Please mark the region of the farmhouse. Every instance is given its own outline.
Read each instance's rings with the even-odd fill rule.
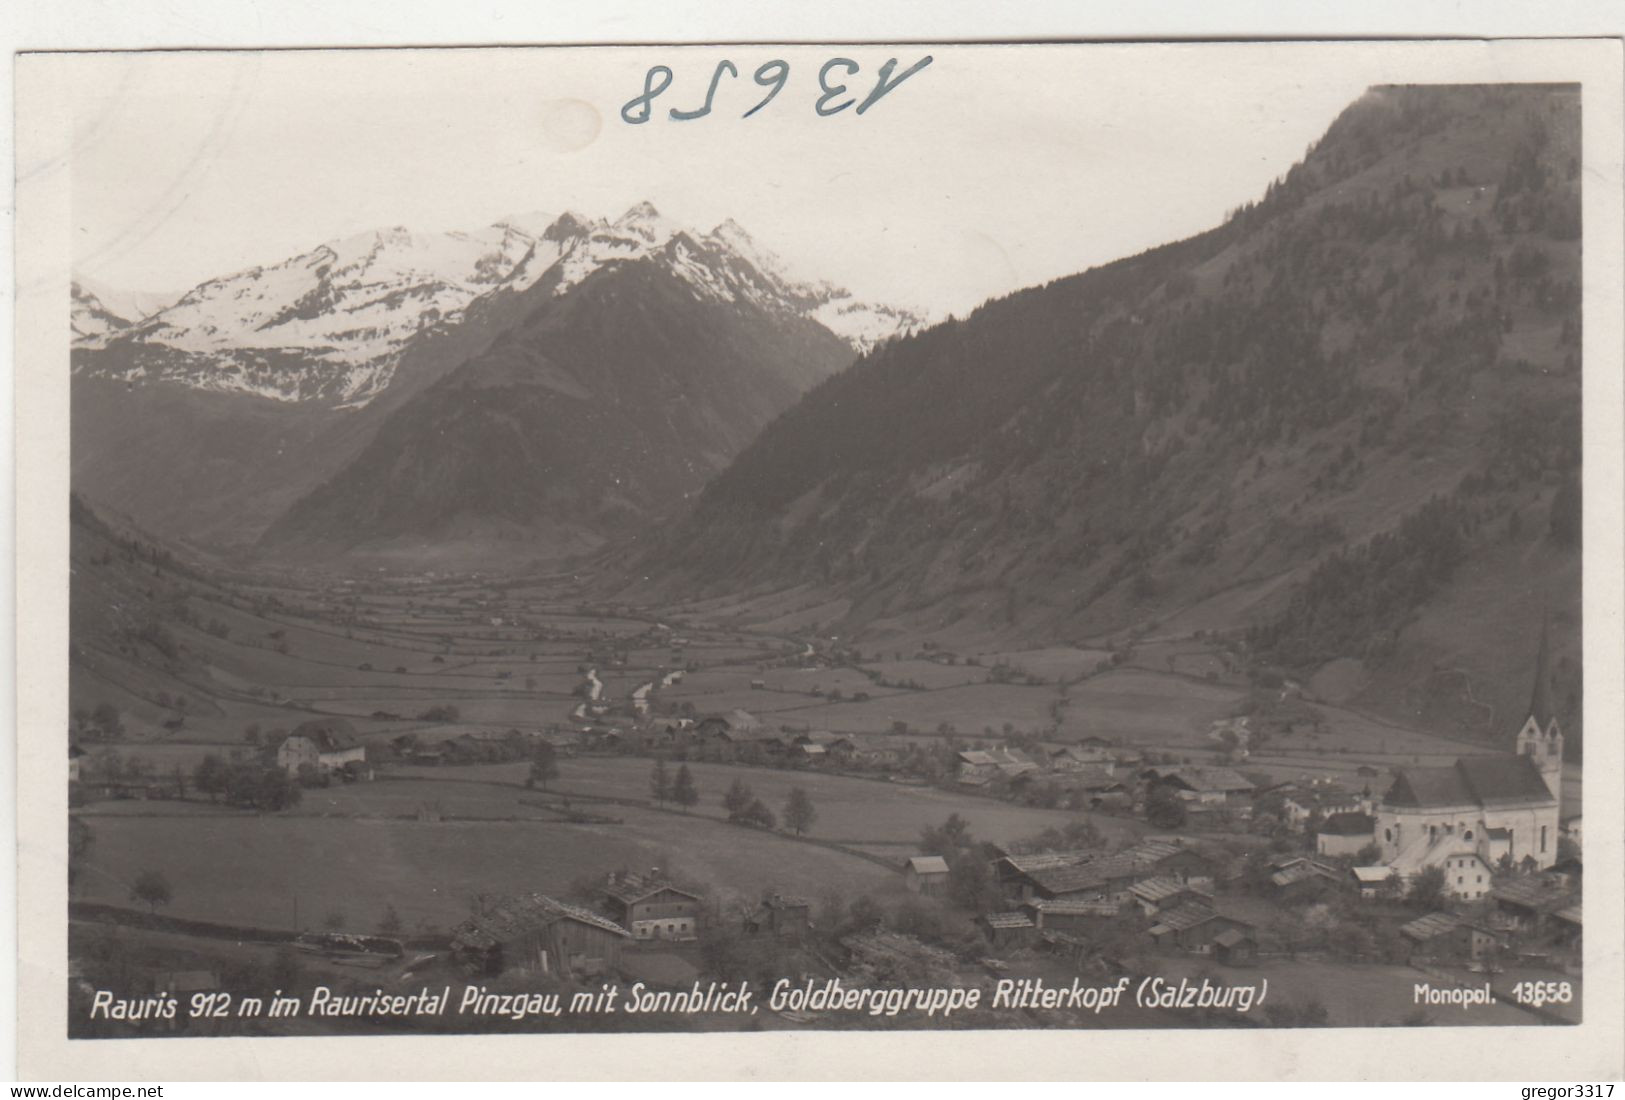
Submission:
[[[1279,898],[1290,900],[1315,896],[1327,888],[1341,883],[1343,876],[1336,867],[1305,857],[1291,857],[1277,860],[1273,863],[1269,882],[1272,892]]]
[[[329,717],[305,722],[294,728],[277,747],[277,764],[291,774],[296,774],[302,766],[308,765],[322,772],[338,770],[352,763],[363,765],[366,758],[365,749],[356,736],[353,726],[343,718]]]
[[[1523,933],[1538,934],[1548,931],[1551,917],[1557,912],[1579,904],[1580,890],[1567,875],[1548,874],[1518,878],[1493,887],[1488,894],[1506,924]]]
[[[1205,904],[1193,903],[1160,914],[1148,933],[1156,944],[1176,946],[1190,952],[1201,954],[1217,954],[1216,939],[1228,932],[1236,932],[1235,936],[1226,937],[1225,951],[1231,955],[1251,955],[1251,950],[1239,947],[1244,942],[1256,943],[1256,930],[1251,923],[1236,917],[1224,914]]]
[[[1464,757],[1447,767],[1418,767],[1399,769],[1377,812],[1376,837],[1385,863],[1407,879],[1421,870],[1474,854],[1491,867],[1506,865],[1536,869],[1549,868],[1556,862],[1564,738],[1548,698],[1548,642],[1543,632],[1528,717],[1516,736],[1513,753]]]
[[[702,903],[700,896],[678,888],[651,871],[647,876],[630,873],[611,873],[604,890],[604,907],[613,920],[639,940],[690,940],[696,937]]]
[[[926,896],[940,896],[946,891],[949,869],[947,862],[943,857],[934,855],[911,856],[904,865],[903,874],[905,885],[910,891]]]
[[[811,928],[810,904],[805,898],[773,893],[766,896],[760,904],[745,920],[745,930],[752,934],[769,934],[777,936],[795,938],[806,934]]]
[[[983,914],[975,919],[992,946],[1001,948],[1022,947],[1032,943],[1036,938],[1037,927],[1026,913],[1018,911]]]
[[[1253,784],[1232,769],[1214,766],[1180,765],[1148,768],[1142,774],[1150,786],[1164,785],[1173,788],[1186,803],[1187,811],[1198,812],[1224,810],[1250,815]]]
[[[1120,907],[1109,901],[1063,900],[1033,899],[1022,904],[1020,908],[1038,928],[1071,931],[1087,929],[1101,921],[1118,917],[1121,913]]]
[[[452,931],[452,957],[474,974],[484,976],[519,973],[581,978],[602,974],[617,968],[622,944],[632,936],[607,918],[539,894],[502,898]]]
[[[1170,910],[1192,903],[1211,904],[1211,895],[1182,883],[1171,877],[1159,876],[1139,881],[1130,888],[1130,895],[1145,917],[1152,917],[1165,910]]]
[[[1399,931],[1415,948],[1416,958],[1480,958],[1497,948],[1505,946],[1504,938],[1493,930],[1467,921],[1451,913],[1435,912],[1400,926]]]
[[[1110,774],[1114,762],[1105,746],[1076,744],[1059,747],[1050,752],[1050,765],[1053,770],[1061,772],[1079,771],[1092,766],[1104,766],[1105,771]]]

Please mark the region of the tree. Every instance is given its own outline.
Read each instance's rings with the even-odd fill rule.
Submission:
[[[347,922],[346,916],[340,909],[332,909],[323,917],[323,927],[329,931],[341,931]]]
[[[79,817],[74,815],[69,817],[69,848],[68,877],[70,888],[75,882],[83,860],[94,840],[93,830]]]
[[[386,936],[396,936],[403,930],[403,924],[398,913],[392,905],[387,905],[385,910],[379,921],[378,928],[379,933]]]
[[[806,832],[816,820],[817,812],[805,788],[797,787],[790,790],[784,813],[785,824],[798,836]]]
[[[1164,829],[1175,829],[1184,825],[1186,818],[1186,810],[1183,802],[1172,788],[1162,783],[1152,787],[1147,799],[1146,810],[1147,820],[1154,826]]]
[[[752,803],[754,797],[749,787],[740,780],[736,778],[725,793],[721,803],[727,812],[730,820],[738,820]]]
[[[559,774],[556,752],[552,745],[544,742],[536,746],[526,782],[527,787],[541,786],[545,791],[548,783],[558,778]]]
[[[1413,876],[1410,882],[1407,898],[1410,904],[1420,909],[1436,909],[1441,907],[1445,902],[1446,874],[1442,867],[1435,865],[1423,869]]]
[[[671,780],[664,757],[657,757],[650,775],[650,795],[659,804],[663,804],[671,797]]]
[[[757,826],[764,829],[771,830],[776,827],[776,818],[770,808],[759,798],[754,798],[740,815],[738,820],[744,824]]]
[[[672,785],[671,796],[672,800],[686,812],[699,802],[700,798],[692,774],[685,763],[679,767]]]
[[[207,754],[195,767],[193,773],[193,784],[198,791],[209,796],[213,802],[225,788],[227,768],[223,760],[216,754]]]
[[[136,877],[130,891],[131,899],[147,904],[150,912],[155,913],[158,906],[169,904],[173,898],[172,889],[166,877],[160,872],[153,870],[145,870]]]

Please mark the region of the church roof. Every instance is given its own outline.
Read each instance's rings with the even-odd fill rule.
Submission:
[[[1384,800],[1386,805],[1424,808],[1467,805],[1480,805],[1552,801],[1553,796],[1538,768],[1528,756],[1506,754],[1460,758],[1449,767],[1416,767],[1400,769]]]

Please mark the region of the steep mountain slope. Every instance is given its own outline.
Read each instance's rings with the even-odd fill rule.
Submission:
[[[1578,91],[1563,86],[1374,88],[1337,119],[1321,142],[1261,200],[1206,234],[988,304],[969,317],[893,342],[817,388],[770,427],[709,485],[685,521],[642,541],[634,575],[662,576],[661,591],[815,579],[854,598],[844,635],[974,624],[1030,639],[1100,637],[1127,630],[1247,632],[1252,659],[1310,674],[1337,661],[1353,667],[1345,697],[1471,733],[1518,707],[1541,616],[1551,612],[1563,697],[1578,700],[1579,248]]]
[[[281,556],[337,552],[461,564],[577,552],[599,545],[605,535],[674,509],[810,383],[842,367],[850,355],[847,345],[818,324],[785,309],[770,310],[729,281],[745,273],[708,264],[704,244],[679,232],[654,257],[606,264],[559,297],[543,297],[523,321],[499,335],[489,347],[391,413],[355,461],[294,506],[267,531],[261,549]]]
[[[74,477],[77,490],[167,535],[238,549],[253,542],[276,517],[352,459],[389,415],[527,316],[609,266],[639,261],[660,267],[684,283],[692,300],[745,304],[797,332],[826,318],[852,351],[919,322],[911,313],[856,302],[833,285],[798,282],[732,221],[705,235],[683,230],[644,202],[612,223],[567,215],[521,214],[477,233],[415,234],[398,228],[331,242],[270,268],[257,268],[205,283],[147,318],[116,316],[89,289],[74,287]],[[820,354],[804,361],[780,355],[763,360],[801,391],[841,365]]]

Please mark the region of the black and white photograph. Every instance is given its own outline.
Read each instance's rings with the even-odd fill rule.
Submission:
[[[155,52],[25,56],[61,124],[16,170],[61,190],[60,254],[19,288],[19,313],[48,314],[60,343],[17,368],[63,393],[55,467],[63,618],[39,664],[61,683],[20,747],[50,761],[49,813],[22,823],[66,838],[50,870],[48,983],[71,1041],[241,1039],[329,1038],[887,1032],[1271,1032],[1372,1028],[1371,1047],[1449,1028],[1577,1029],[1620,989],[1586,968],[1589,846],[1617,873],[1619,716],[1587,703],[1619,670],[1588,663],[1595,589],[1587,536],[1619,446],[1589,429],[1596,372],[1619,373],[1618,348],[1587,337],[1598,289],[1618,312],[1618,141],[1591,146],[1587,117],[1620,118],[1584,46],[1455,43],[923,44]],[[1608,816],[1585,836],[1588,777]]]

